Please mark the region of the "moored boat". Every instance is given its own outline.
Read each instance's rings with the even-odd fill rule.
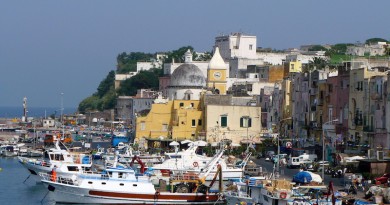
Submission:
[[[205,177],[210,173],[208,171],[199,176],[194,176],[190,177],[187,175],[178,176],[170,181],[176,183],[175,188],[168,191],[164,191],[168,188],[162,184],[158,189],[153,184],[149,176],[141,173],[137,173],[131,168],[117,168],[114,164],[114,167],[105,169],[99,176],[88,174],[84,174],[74,175],[70,178],[64,178],[56,176],[52,174],[44,173],[39,174],[43,177],[42,182],[47,185],[49,190],[51,191],[56,202],[66,203],[91,204],[89,203],[100,204],[221,204],[225,203],[220,193],[211,193],[203,184]],[[219,170],[220,177],[221,178],[222,172]],[[221,184],[220,189],[223,189]]]
[[[83,154],[71,154],[67,149],[61,142],[57,141],[54,148],[52,148],[45,150],[43,158],[18,157],[20,162],[24,167],[28,169],[31,174],[36,175],[41,172],[46,172],[44,173],[50,172],[55,168],[56,168],[58,175],[64,177],[69,177],[76,173],[80,173],[86,171],[91,171],[92,167],[92,161],[90,156]]]

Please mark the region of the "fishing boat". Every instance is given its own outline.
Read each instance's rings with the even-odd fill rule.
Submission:
[[[177,151],[174,153],[165,153],[165,160],[160,164],[154,165],[151,169],[155,171],[156,174],[160,174],[157,172],[160,171],[162,175],[169,175],[169,173],[173,173],[179,171],[190,171],[199,172],[209,166],[211,161],[213,160],[213,157],[208,157],[195,153],[199,146],[203,146],[201,141],[196,141],[191,143],[190,141],[188,149],[181,151]],[[239,166],[228,166],[224,158],[221,157],[218,161],[218,163],[221,167],[224,174],[223,179],[224,180],[241,178],[246,164],[248,161],[251,155],[249,152],[246,157]],[[217,166],[212,167],[211,174],[207,178],[207,180],[211,180],[213,175],[217,172]]]
[[[49,191],[53,194],[53,199],[57,202],[63,203],[92,204],[90,203],[99,204],[224,204],[225,202],[220,193],[212,193],[203,184],[205,177],[210,174],[209,170],[198,175],[189,176],[188,174],[178,175],[171,179],[173,189],[166,190],[170,185],[166,186],[162,182],[158,188],[151,182],[149,174],[137,173],[134,169],[128,168],[117,168],[115,165],[111,168],[106,168],[99,176],[87,174],[74,175],[69,178],[65,178],[59,177],[53,174],[41,173],[43,183],[48,186]],[[222,174],[221,168],[218,173],[220,180]],[[222,190],[222,182],[220,181],[220,190]],[[213,165],[217,164],[217,160],[214,160]]]
[[[257,204],[268,205],[272,205],[276,204],[281,205],[310,205],[314,204],[329,205],[342,205],[342,200],[336,200],[333,194],[333,188],[331,189],[324,185],[315,183],[313,184],[297,185],[296,183],[285,180],[273,179],[270,180],[263,177],[251,177],[245,180],[235,181],[224,193],[228,205],[235,205],[244,202],[248,205]],[[321,193],[328,188],[328,193],[326,197],[319,198],[319,194],[313,192]],[[332,185],[328,187],[333,187]]]
[[[44,155],[43,158],[18,157],[19,161],[24,167],[28,169],[31,174],[38,176],[38,173],[43,172],[47,173],[52,171],[54,167],[57,169],[58,176],[67,177],[74,175],[72,174],[80,173],[86,171],[91,171],[92,167],[92,161],[90,155],[80,154],[73,154],[68,151],[67,147],[58,140],[55,144],[55,147],[44,151]]]
[[[18,155],[19,153],[20,148],[25,145],[23,144],[10,144],[12,145],[7,145],[3,147],[2,146],[2,151],[1,151],[3,156],[8,157],[13,157]]]

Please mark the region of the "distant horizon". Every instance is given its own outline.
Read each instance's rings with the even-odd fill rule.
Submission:
[[[61,108],[57,107],[27,107],[27,117],[44,117],[46,111],[46,116],[50,116],[50,115],[54,114],[59,117]],[[21,118],[23,115],[23,106],[0,106],[0,118]],[[77,112],[77,108],[69,107],[64,107],[63,114],[67,115],[76,113]]]

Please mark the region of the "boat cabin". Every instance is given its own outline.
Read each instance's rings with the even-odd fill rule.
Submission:
[[[124,168],[108,168],[104,170],[102,174],[102,177],[106,177],[110,179],[111,180],[137,180],[135,173],[136,172],[132,169]]]

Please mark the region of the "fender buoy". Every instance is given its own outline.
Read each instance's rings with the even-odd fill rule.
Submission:
[[[51,175],[51,181],[56,182],[56,177],[57,179],[56,174],[57,176],[56,172],[56,171],[57,170],[53,169]]]
[[[198,167],[198,165],[199,167],[198,162],[193,162],[193,166],[196,167]]]
[[[280,198],[283,199],[285,199],[287,197],[287,193],[285,192],[281,192],[280,194]]]

